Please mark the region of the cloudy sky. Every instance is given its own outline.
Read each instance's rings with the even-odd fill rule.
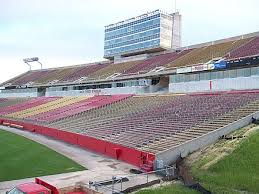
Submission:
[[[171,12],[175,9],[173,0],[66,0],[0,0],[0,83],[28,70],[28,68],[22,61],[23,58],[28,57],[38,56],[43,64],[45,68],[77,64],[95,61],[102,60],[103,52],[104,26],[108,24],[113,23],[157,9],[161,9],[167,12]],[[183,46],[239,35],[252,32],[259,31],[259,0],[254,0],[177,0],[177,8],[183,16],[182,23],[182,42]]]

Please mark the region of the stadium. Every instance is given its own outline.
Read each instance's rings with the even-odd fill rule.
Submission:
[[[14,128],[29,133],[43,136],[88,150],[131,165],[139,171],[144,172],[156,172],[162,174],[169,168],[178,169],[178,159],[187,158],[192,153],[214,144],[234,132],[257,122],[259,118],[259,32],[254,32],[189,46],[181,47],[181,16],[179,12],[171,14],[156,10],[139,16],[113,24],[105,26],[104,61],[56,68],[31,70],[8,80],[1,84],[0,99],[0,123],[3,127]],[[204,188],[195,184],[201,193]],[[210,190],[205,183],[205,190]],[[258,186],[253,192],[258,193]],[[99,192],[93,189],[90,193]],[[182,175],[185,183],[186,177]]]

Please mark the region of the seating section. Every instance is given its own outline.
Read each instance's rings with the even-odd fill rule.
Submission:
[[[187,50],[186,50],[175,52],[158,55],[146,60],[143,62],[136,65],[125,71],[125,74],[129,74],[133,73],[150,71],[151,70],[157,67],[166,65],[167,64],[174,61],[175,60],[180,57],[183,56],[191,51],[191,49]]]
[[[73,73],[69,74],[59,81],[62,82],[72,82],[77,80],[81,78],[82,77],[87,77],[91,74],[98,70],[108,66],[110,64],[108,63],[104,64],[100,64],[88,65],[81,66],[79,67],[75,67],[76,70]]]
[[[132,97],[126,98],[125,100],[109,105],[109,106],[97,109],[93,109],[89,111],[81,113],[80,115],[76,115],[67,119],[62,120],[51,124],[49,126],[56,128],[60,128],[69,130],[69,125],[73,125],[75,127],[74,130],[78,129],[77,128],[76,126],[84,125],[85,123],[92,122],[92,124],[97,124],[95,125],[101,124],[102,120],[106,121],[108,119],[115,119],[119,118],[123,115],[127,116],[137,112],[143,112],[149,109],[157,106],[167,102],[168,101],[173,97],[169,96],[134,96]]]
[[[175,134],[164,138],[164,139],[157,141],[155,141],[146,145],[141,148],[143,150],[152,153],[158,153],[168,149],[173,149],[173,148],[182,144],[186,142],[207,134],[229,124],[249,115],[253,114],[254,112],[259,111],[259,100],[258,95],[257,93],[256,97],[252,95],[248,95],[249,100],[245,101],[245,102],[243,106],[238,107],[234,110],[221,115],[202,123],[195,126],[187,130],[181,131],[176,132]],[[256,98],[256,100],[250,100],[253,99]]]
[[[1,109],[5,107],[11,106],[16,104],[28,101],[32,99],[33,98],[1,98],[0,103],[0,107]]]
[[[69,68],[65,68],[55,69],[50,71],[47,76],[44,77],[37,80],[37,83],[47,84],[48,83],[55,80],[59,80],[63,79],[63,78],[71,73],[75,72],[76,70],[75,68],[71,67]]]
[[[12,81],[13,80],[8,81],[10,82],[14,85],[21,85],[26,84],[30,82],[37,82],[38,79],[42,79],[48,75],[51,70],[46,70],[42,71],[31,71],[17,78]]]
[[[130,61],[132,62],[117,63],[115,64],[113,63],[104,68],[101,69],[89,75],[90,78],[95,79],[104,79],[116,73],[125,73],[127,70],[128,69],[143,61]]]
[[[165,142],[164,147],[155,150],[155,145],[168,138],[173,137],[178,133],[182,133],[212,120],[223,116],[229,114],[233,111],[257,100],[259,100],[259,93],[233,94],[223,93],[225,94],[209,95],[192,95],[176,96],[172,95],[164,96],[151,96],[141,97],[135,96],[119,103],[112,104],[108,106],[94,110],[85,112],[85,113],[56,122],[52,123],[47,126],[64,130],[83,134],[115,143],[138,149],[145,149],[150,152],[158,152],[170,148],[170,146],[166,146]]]
[[[14,113],[8,114],[5,116],[19,119],[23,119],[29,117],[30,117],[43,113],[71,104],[78,102],[84,99],[84,97],[67,97],[59,98],[57,97],[56,99],[50,102],[37,106],[20,111]]]
[[[48,127],[85,135],[117,144],[155,154],[174,147],[227,125],[255,112],[259,111],[259,91],[244,91],[240,92],[229,92],[198,94],[178,95],[145,95],[141,96],[123,95],[84,97],[77,97],[49,98],[45,97],[33,98],[0,99],[0,112],[1,116],[17,120],[43,125]]]
[[[257,38],[254,38],[246,44],[245,44],[240,47],[236,49],[231,52],[230,53],[227,57],[232,59],[245,57],[250,56],[259,55],[259,37],[255,37]]]
[[[111,96],[102,96],[86,97],[82,100],[72,104],[65,106],[46,112],[29,117],[26,119],[28,120],[40,122],[51,122],[65,118],[93,109],[99,108],[103,106],[107,106],[109,104],[123,100],[126,98],[130,97],[132,95],[115,95]]]
[[[167,67],[179,67],[193,65],[198,64],[205,63],[213,59],[214,58],[222,57],[234,49],[248,42],[251,39],[241,39],[239,40],[226,42],[199,48],[193,50],[187,54],[181,57],[180,57],[171,63],[168,64]]]
[[[8,114],[20,111],[34,107],[54,100],[58,98],[55,97],[37,97],[39,98],[34,98],[30,100],[16,104],[5,107],[0,109],[0,113],[1,115]]]
[[[7,98],[0,98],[0,103],[4,102],[8,100]]]

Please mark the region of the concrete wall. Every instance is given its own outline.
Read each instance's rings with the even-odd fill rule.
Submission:
[[[157,154],[156,157],[156,161],[158,161],[162,160],[164,165],[169,165],[176,161],[176,160],[179,156],[186,157],[188,154],[193,152],[201,148],[211,144],[215,142],[222,136],[242,127],[246,126],[251,123],[251,121],[252,117],[259,118],[259,111],[255,113],[247,116],[224,127],[223,127],[204,135],[197,138],[189,141],[183,144],[176,147]]]
[[[0,98],[13,97],[37,97],[38,95],[37,89],[36,88],[34,89],[16,89],[4,90],[0,91]]]
[[[174,93],[185,93],[194,92],[215,91],[236,90],[257,89],[259,89],[259,76],[252,76],[250,77],[245,77],[231,78],[212,80],[205,80],[188,82],[172,83],[169,84],[169,92]],[[210,85],[211,83],[211,87],[210,89]]]
[[[106,95],[125,94],[142,94],[147,92],[148,90],[148,86],[133,86],[129,87],[124,87],[110,88],[98,89],[80,90],[61,91],[51,91],[47,90],[46,92],[46,96],[85,96],[102,95]]]

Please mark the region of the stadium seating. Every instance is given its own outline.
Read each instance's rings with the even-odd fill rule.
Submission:
[[[213,58],[222,57],[234,49],[237,48],[243,44],[247,43],[251,39],[249,38],[247,39],[241,39],[236,41],[222,42],[224,43],[215,44],[205,47],[194,49],[192,51],[181,57],[180,57],[171,63],[168,64],[167,67],[180,67],[185,66],[198,64],[205,63],[213,59]]]
[[[37,71],[31,71],[13,80],[9,81],[10,82],[14,85],[21,85],[26,84],[30,82],[36,82],[34,81],[38,82],[35,80],[41,79],[48,75],[50,71],[51,70],[39,70]]]
[[[7,117],[20,118],[24,119],[22,118],[30,117],[35,115],[53,110],[70,104],[78,102],[84,99],[84,97],[65,97],[61,98],[57,97],[56,99],[50,102],[47,102],[47,103],[24,110],[9,114],[6,115]]]
[[[71,74],[69,73],[73,73],[76,69],[72,67],[68,68],[61,68],[55,69],[50,71],[47,76],[43,77],[44,78],[37,79],[37,83],[46,84],[49,82],[56,80],[60,80],[64,78],[65,76]]]
[[[115,64],[113,63],[104,68],[101,69],[89,75],[89,78],[94,79],[104,79],[116,73],[125,73],[126,70],[136,65],[142,61],[132,61],[130,62],[119,63]]]
[[[253,101],[259,99],[259,93],[253,93],[251,94],[229,94],[207,95],[163,96],[132,97],[119,103],[116,103],[106,107],[86,112],[82,114],[56,122],[50,124],[49,127],[51,127],[83,134],[97,138],[139,149],[146,148],[151,144],[167,138],[172,137],[176,134],[193,128],[204,123],[233,111],[238,108],[244,106]]]
[[[185,50],[177,52],[168,53],[155,56],[140,63],[130,68],[123,73],[125,74],[129,74],[133,73],[142,72],[148,71],[153,69],[156,67],[163,66],[171,62],[172,62],[178,58],[182,56],[183,56],[191,51],[191,49],[187,50]]]
[[[228,58],[232,59],[245,57],[250,56],[259,55],[259,37],[256,37],[252,39],[252,40],[238,48],[234,50],[227,55]]]
[[[93,109],[89,111],[81,113],[80,115],[77,115],[54,123],[49,126],[61,128],[67,126],[70,124],[75,126],[75,125],[90,121],[94,124],[98,124],[102,119],[105,120],[111,118],[117,118],[124,114],[132,114],[136,112],[141,112],[165,102],[168,101],[168,97],[146,96],[145,97],[139,96],[134,96],[110,105],[105,108]],[[163,98],[163,102],[162,101]]]
[[[0,98],[0,103],[4,102],[8,100],[7,98]]]
[[[41,122],[52,122],[58,120],[75,115],[92,109],[99,108],[103,106],[107,106],[109,104],[122,100],[131,96],[132,95],[115,95],[113,96],[96,96],[88,98],[86,97],[81,101],[62,107],[46,112],[32,116],[27,118],[27,120],[31,120]]]
[[[207,134],[208,133],[216,130],[240,119],[259,110],[259,98],[258,93],[255,97],[255,95],[245,95],[242,97],[247,96],[248,99],[247,99],[240,103],[240,107],[236,107],[234,110],[218,116],[205,122],[199,124],[189,129],[184,131],[180,131],[169,137],[165,137],[164,139],[157,141],[155,141],[142,147],[142,150],[147,151],[153,153],[157,153],[165,150],[169,148],[173,148],[185,142]]]
[[[0,107],[1,109],[5,107],[11,106],[16,104],[24,102],[33,99],[31,98],[6,98],[1,101],[0,102]]]
[[[54,97],[56,98],[50,97],[37,97],[39,98],[34,98],[30,100],[16,104],[5,107],[0,109],[0,113],[1,115],[8,114],[16,112],[30,108],[46,103],[56,99],[58,98]]]
[[[62,82],[72,82],[77,80],[81,78],[82,77],[87,77],[91,74],[98,70],[108,66],[110,64],[109,63],[105,64],[101,64],[87,65],[86,65],[78,67],[75,67],[76,70],[72,73],[69,74],[59,81]]]

